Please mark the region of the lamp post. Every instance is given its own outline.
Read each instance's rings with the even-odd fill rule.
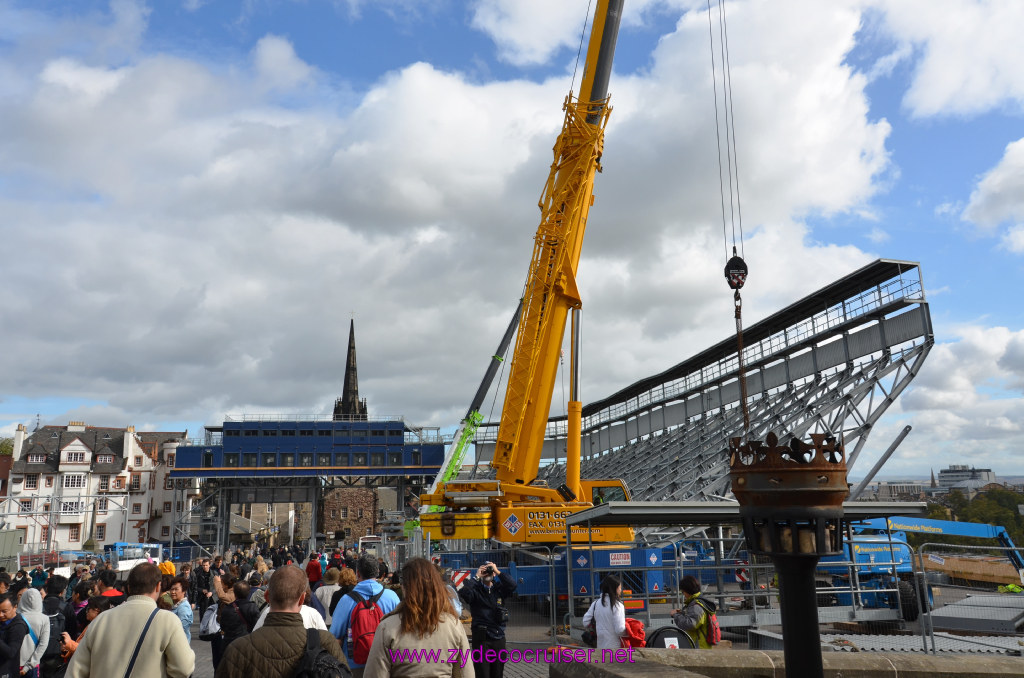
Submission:
[[[730,441],[730,475],[734,494],[739,503],[745,538],[750,552],[771,557],[779,575],[780,597],[786,675],[790,678],[814,678],[824,676],[820,643],[807,640],[819,636],[814,573],[820,557],[842,553],[843,502],[849,493],[845,455],[842,445],[829,435],[811,434],[812,445],[793,438],[789,445],[779,445],[777,436],[770,432],[763,443],[735,438]]]

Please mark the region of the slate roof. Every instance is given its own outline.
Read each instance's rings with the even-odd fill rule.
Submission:
[[[93,452],[93,459],[89,471],[95,473],[117,474],[124,470],[127,464],[124,454],[126,428],[86,427],[84,431],[68,431],[66,426],[44,426],[30,435],[25,441],[20,459],[12,464],[11,473],[57,473],[59,469],[60,452],[77,439]],[[157,443],[158,449],[161,442],[186,438],[186,432],[145,432],[135,434],[143,442]],[[46,462],[34,463],[28,462],[29,455],[46,454]],[[113,463],[96,463],[96,457],[102,454],[109,454],[113,456]]]

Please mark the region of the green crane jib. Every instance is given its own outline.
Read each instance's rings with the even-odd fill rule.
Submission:
[[[482,380],[467,412],[459,427],[447,452],[440,471],[430,487],[429,493],[433,494],[440,484],[448,482],[456,478],[463,464],[469,446],[483,420],[483,415],[479,412],[505,354],[517,330],[522,308],[521,299],[500,342],[496,352],[491,358]],[[441,511],[445,507],[437,505],[429,505],[421,508],[421,514]]]

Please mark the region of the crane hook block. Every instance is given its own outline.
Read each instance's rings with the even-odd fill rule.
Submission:
[[[736,290],[740,290],[743,286],[747,276],[748,270],[747,266],[741,257],[737,256],[733,256],[727,263],[725,267],[724,273],[730,288]]]

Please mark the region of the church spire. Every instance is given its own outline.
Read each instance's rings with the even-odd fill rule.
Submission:
[[[342,397],[336,400],[333,416],[334,420],[367,420],[366,401],[359,398],[354,330],[354,318],[350,324],[347,358],[344,377]]]

